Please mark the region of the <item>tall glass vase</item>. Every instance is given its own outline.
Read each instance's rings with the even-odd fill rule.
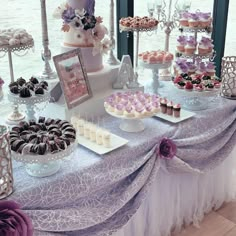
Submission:
[[[11,155],[9,139],[9,132],[6,126],[1,126],[0,124],[0,199],[2,199],[10,195],[13,191],[13,179],[12,166]]]

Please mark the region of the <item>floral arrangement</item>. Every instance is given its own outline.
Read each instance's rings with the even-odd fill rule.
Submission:
[[[4,81],[0,76],[0,89],[1,89],[4,83]]]
[[[111,41],[107,38],[104,37],[108,34],[108,32],[107,28],[101,23],[103,22],[102,17],[96,17],[93,15],[91,15],[83,9],[82,10],[78,9],[75,9],[71,7],[66,3],[65,3],[57,7],[53,14],[54,18],[61,19],[63,20],[62,31],[66,32],[70,32],[69,31],[71,27],[78,30],[79,31],[83,30],[83,34],[85,34],[87,39],[87,42],[91,42],[92,46],[94,47],[93,52],[94,56],[95,55],[100,52],[101,53],[107,53],[110,49],[111,45]]]

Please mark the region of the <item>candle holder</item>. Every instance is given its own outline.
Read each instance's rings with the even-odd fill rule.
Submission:
[[[13,180],[12,165],[10,148],[9,137],[9,131],[8,131],[6,126],[0,126],[0,199],[6,198],[8,196],[13,192]]]
[[[151,17],[155,14],[157,15],[157,19],[159,22],[160,27],[162,30],[163,28],[166,35],[165,39],[165,43],[164,50],[168,52],[169,52],[169,47],[170,35],[173,29],[179,26],[179,18],[180,14],[184,11],[188,11],[189,10],[191,5],[191,1],[187,0],[184,1],[176,0],[175,3],[171,0],[168,1],[168,4],[166,0],[157,0],[155,1],[149,1],[147,4],[149,14]],[[171,74],[168,68],[164,69],[161,75],[162,78],[166,80],[171,78]],[[153,5],[156,6],[156,7],[153,7]],[[155,8],[156,8],[156,12],[155,13]]]
[[[49,48],[49,43],[48,32],[47,21],[46,4],[46,0],[40,0],[41,2],[41,14],[42,32],[42,39],[43,49],[41,55],[42,59],[44,62],[44,67],[43,71],[38,77],[43,80],[47,80],[54,79],[57,77],[56,73],[53,71],[50,65],[51,56],[51,52]]]
[[[226,98],[236,100],[236,56],[230,56],[226,57],[223,57],[222,59],[222,63],[221,74],[222,82],[221,95]]]
[[[121,63],[118,61],[114,55],[114,54],[113,50],[115,49],[115,45],[114,30],[114,0],[111,0],[110,3],[110,27],[109,34],[111,43],[110,47],[109,56],[107,61],[109,65],[117,65]]]

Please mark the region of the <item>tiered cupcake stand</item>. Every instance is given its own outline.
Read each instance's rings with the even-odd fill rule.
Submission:
[[[215,98],[219,95],[220,91],[220,89],[214,89],[210,91],[204,91],[200,92],[196,91],[187,91],[183,89],[174,88],[174,92],[177,93],[179,92],[179,96],[183,96],[184,98],[183,103],[183,107],[188,110],[192,110],[195,111],[207,109],[211,100]],[[200,62],[203,60],[206,60],[213,61],[215,56],[215,51],[210,52],[212,53],[202,55],[197,53],[195,53],[191,55],[187,55],[184,53],[177,53],[181,56],[180,57],[192,60],[193,63]],[[194,35],[196,42],[198,37],[198,33],[209,33],[210,30],[211,32],[211,28],[189,27],[182,27],[182,32],[195,34]]]
[[[8,45],[10,44],[2,45],[0,47],[0,52],[2,52],[4,53],[2,57],[6,55],[6,53],[8,54],[9,68],[10,70],[11,82],[14,82],[13,61],[12,63],[12,53],[15,53],[17,56],[16,52],[25,52],[22,56],[26,54],[28,50],[34,47],[34,40],[31,40],[26,43],[17,45]],[[17,122],[24,119],[25,117],[25,115],[20,113],[18,109],[18,103],[14,103],[13,109],[13,113],[8,116],[8,121],[11,122]]]

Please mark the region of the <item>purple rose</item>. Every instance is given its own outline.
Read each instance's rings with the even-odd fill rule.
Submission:
[[[69,23],[76,17],[75,12],[75,10],[73,8],[69,7],[69,8],[65,10],[62,14],[62,19],[63,19],[65,23]]]
[[[32,236],[33,234],[33,228],[31,220],[19,209],[20,207],[18,204],[12,201],[0,201],[0,235],[9,236],[19,236],[17,235],[24,236]]]
[[[177,149],[176,145],[175,144],[173,141],[167,138],[163,138],[160,143],[156,150],[156,153],[160,158],[165,159],[171,159],[176,155]]]

